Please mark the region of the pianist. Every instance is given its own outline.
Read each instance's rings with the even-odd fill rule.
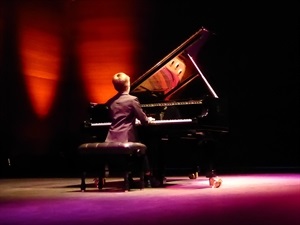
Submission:
[[[108,142],[139,142],[138,134],[136,128],[136,120],[142,125],[146,125],[150,123],[155,119],[147,116],[144,112],[137,97],[129,94],[130,90],[130,78],[126,73],[120,72],[114,75],[112,79],[113,86],[117,92],[117,94],[110,98],[106,103],[109,111],[109,115],[111,119],[111,124],[108,131],[105,141]],[[145,173],[145,177],[146,187],[151,187],[150,177],[151,173],[147,155],[144,156],[143,163],[143,168]],[[130,178],[131,183],[134,181]]]

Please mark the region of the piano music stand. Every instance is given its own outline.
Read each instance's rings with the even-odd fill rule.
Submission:
[[[147,146],[141,143],[137,142],[95,142],[93,143],[86,143],[79,145],[78,150],[79,154],[85,158],[86,156],[99,157],[115,156],[116,155],[124,157],[125,161],[124,176],[124,191],[130,191],[129,178],[129,174],[131,173],[130,164],[131,160],[133,156],[137,156],[138,159],[142,160],[146,152]],[[80,184],[81,191],[86,191],[86,185],[85,181],[86,175],[86,164],[84,166],[81,178],[81,186]],[[139,166],[140,170],[139,172],[140,176],[140,189],[144,189],[144,172],[142,166]],[[104,171],[101,171],[99,177],[99,181],[98,190],[102,189],[104,184],[101,182],[104,178]]]

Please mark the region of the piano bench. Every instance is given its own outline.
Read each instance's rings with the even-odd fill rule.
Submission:
[[[110,160],[117,156],[125,159],[125,165],[122,165],[122,170],[124,170],[124,191],[130,191],[130,182],[129,177],[131,172],[131,168],[132,158],[135,157],[137,158],[139,163],[140,189],[144,189],[144,173],[142,164],[143,158],[146,152],[147,146],[141,143],[137,142],[93,142],[91,143],[85,143],[81,144],[78,148],[78,152],[80,156],[82,156],[85,160],[84,166],[81,178],[81,186],[80,184],[81,191],[86,191],[86,185],[85,181],[86,177],[86,166],[88,162],[86,157],[91,157],[94,159],[100,157],[101,161],[101,171],[100,169],[98,188],[100,190],[103,188],[105,177],[104,165],[109,157]]]

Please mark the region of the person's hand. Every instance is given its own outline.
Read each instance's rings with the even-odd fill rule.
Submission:
[[[141,124],[140,120],[136,118],[135,120],[135,124],[139,125],[140,124]]]
[[[151,117],[148,117],[148,122],[151,123],[153,121],[155,121],[155,118]]]

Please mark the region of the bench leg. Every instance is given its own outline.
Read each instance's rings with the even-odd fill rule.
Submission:
[[[130,174],[127,170],[124,174],[124,188],[123,186],[124,191],[130,191],[130,184],[129,177],[130,175],[128,174]]]
[[[141,190],[145,188],[145,177],[144,172],[142,169],[140,172],[140,188]]]
[[[86,176],[86,172],[83,172],[81,178],[81,186],[80,184],[81,191],[85,191],[86,189],[86,185],[85,180]]]
[[[102,160],[104,159],[100,160],[99,165],[99,173],[98,180],[99,178],[97,186],[99,190],[103,189],[104,185],[105,185],[106,171],[108,167],[107,164],[106,160]]]

